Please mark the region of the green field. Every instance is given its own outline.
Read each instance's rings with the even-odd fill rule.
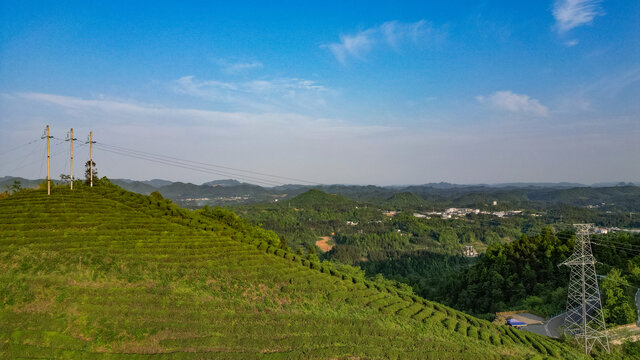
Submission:
[[[130,193],[107,183],[96,188],[79,187],[74,190],[54,188],[51,196],[40,190],[27,190],[0,200],[0,358],[137,359],[404,359],[583,358],[578,350],[562,342],[501,326],[496,326],[452,309],[397,290],[343,275],[331,267],[279,249],[270,234],[243,221],[226,211],[205,213],[188,211],[160,198]]]

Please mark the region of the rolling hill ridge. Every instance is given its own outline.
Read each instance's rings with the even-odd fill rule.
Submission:
[[[250,225],[230,211],[219,209],[185,210],[155,193],[148,196],[138,195],[108,183],[92,188],[80,186],[72,191],[55,187],[51,196],[40,190],[22,191],[0,201],[0,358],[157,359],[241,359],[262,358],[285,359],[422,359],[426,358],[453,359],[533,358],[544,357],[578,359],[583,357],[576,349],[562,342],[490,323],[414,295],[342,274],[327,263],[315,262],[282,249],[275,234]]]

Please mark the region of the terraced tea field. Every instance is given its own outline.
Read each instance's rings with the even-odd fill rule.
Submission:
[[[185,210],[164,200],[130,193],[111,185],[92,188],[80,187],[74,190],[55,188],[51,196],[42,191],[23,191],[0,201],[0,358],[130,359],[245,359],[262,358],[285,359],[476,359],[549,357],[575,359],[583,357],[578,351],[561,342],[505,327],[499,327],[438,304],[340,274],[328,266],[306,260],[269,244],[269,234],[258,228],[235,226],[241,221],[231,215],[215,217]]]

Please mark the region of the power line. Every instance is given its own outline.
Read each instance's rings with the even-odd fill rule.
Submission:
[[[158,158],[162,158],[166,160],[172,160],[181,162],[222,169],[257,175],[264,176],[271,178],[295,181],[305,183],[316,185],[320,185],[320,183],[312,181],[301,179],[277,175],[236,168],[214,164],[194,161],[175,157],[158,154],[127,148],[106,144],[98,141],[97,145],[105,146],[113,149],[151,156]]]
[[[207,169],[207,168],[178,161],[165,159],[158,157],[120,150],[110,149],[98,147],[103,151],[134,158],[177,167],[218,175],[234,177],[245,180],[257,182],[270,186],[280,185],[280,183],[272,180],[237,174],[225,172],[218,170]]]
[[[604,247],[610,247],[614,248],[618,250],[622,250],[631,252],[638,253],[640,254],[640,249],[626,248],[609,244],[602,243],[596,242],[594,240],[593,244]]]
[[[598,275],[598,278],[605,280],[605,279],[609,281],[615,282],[621,285],[630,287],[636,289],[637,287],[631,285],[627,283],[627,284],[624,283],[613,279],[608,277],[604,275]]]
[[[2,153],[0,153],[0,156],[3,156],[9,153],[19,149],[28,145],[32,144],[41,140],[40,138],[39,138],[17,146],[9,150]]]
[[[599,239],[595,241],[604,243],[608,243],[618,245],[629,247],[636,247],[640,249],[640,245],[633,244],[629,243],[625,243],[617,242],[606,239]]]
[[[603,247],[612,247],[618,250],[630,251],[640,253],[640,245],[624,243],[617,242],[605,239],[599,239],[595,240],[591,240],[591,243]],[[558,234],[554,234],[558,239],[565,240],[570,240],[574,235]]]
[[[9,171],[8,172],[9,175],[15,171],[23,168],[29,165],[36,163],[41,160],[41,161],[45,161],[41,158],[36,158],[35,160],[28,162],[24,162],[31,157],[36,153],[39,151],[43,151],[44,150],[38,147],[35,147],[28,155],[24,156],[22,160],[18,166]],[[41,169],[42,171],[42,167],[44,163],[42,163],[41,165]],[[38,139],[39,142],[42,139]],[[41,170],[40,173],[42,172]]]
[[[593,243],[599,242],[600,243],[605,243],[613,245],[619,245],[621,246],[634,248],[634,247],[638,248],[639,251],[640,249],[640,245],[628,243],[617,242],[612,240],[601,238],[597,238],[596,240],[592,240]],[[556,237],[563,240],[567,240],[572,239],[573,235],[562,234],[558,233],[559,234],[555,234]]]
[[[100,149],[104,151],[120,155],[153,162],[157,163],[186,169],[211,174],[226,176],[232,176],[244,180],[251,181],[263,184],[263,185],[272,186],[280,185],[280,183],[266,179],[262,179],[250,176],[227,173],[215,170],[207,169],[205,168],[178,162],[154,158],[149,156],[139,155],[107,149],[102,147]]]
[[[101,150],[121,155],[154,162],[166,165],[174,166],[207,173],[238,178],[249,181],[258,182],[270,186],[274,186],[281,185],[281,182],[274,180],[261,177],[239,174],[215,169],[211,169],[203,166],[195,165],[185,162],[168,159],[158,156],[148,155],[122,150],[112,149],[108,149],[104,147],[99,147]]]
[[[196,171],[225,176],[229,176],[236,177],[241,179],[250,181],[259,182],[269,186],[279,185],[281,184],[274,181],[242,175],[227,173],[215,170],[212,170],[193,165],[167,160],[155,158],[148,156],[140,155],[102,148],[100,148],[101,150],[124,156],[145,160],[166,165],[178,167]]]

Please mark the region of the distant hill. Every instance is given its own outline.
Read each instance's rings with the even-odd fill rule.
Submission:
[[[160,192],[165,198],[169,198],[176,202],[188,207],[197,208],[207,205],[243,204],[261,202],[268,202],[280,197],[280,193],[260,186],[241,182],[234,180],[217,180],[198,185],[190,183],[174,182],[159,179],[141,182],[124,179],[113,179],[112,182],[128,190],[145,195],[147,195],[154,191]]]
[[[542,188],[564,188],[583,187],[588,186],[583,184],[578,183],[562,182],[554,183],[536,182],[532,183],[522,182],[517,182],[513,183],[502,183],[485,185],[489,187],[500,188],[506,188],[504,187],[513,188],[529,188],[533,187]]]
[[[157,188],[151,185],[147,184],[143,182],[130,180],[130,181],[123,179],[113,179],[112,182],[117,185],[130,191],[145,195],[148,195],[153,192],[157,190]]]
[[[55,187],[50,197],[40,190],[24,191],[0,200],[0,269],[0,358],[127,359],[303,359],[446,359],[543,358],[584,359],[580,351],[561,341],[503,326],[498,326],[398,289],[345,274],[328,263],[321,263],[279,248],[279,239],[274,234],[248,224],[228,210],[187,211],[166,200],[130,193],[106,182],[94,187],[79,186],[72,191],[65,187]],[[311,190],[300,201],[348,200]]]
[[[312,189],[295,197],[288,201],[290,205],[303,208],[329,208],[339,206],[355,206],[357,202],[336,194],[329,194],[317,189]]]
[[[241,182],[233,179],[211,181],[201,185],[156,179],[145,181],[136,181],[128,179],[114,179],[114,183],[128,190],[147,195],[154,191],[158,191],[165,197],[190,208],[197,208],[207,205],[231,205],[274,202],[293,198],[312,189],[341,196],[348,199],[383,206],[392,206],[409,205],[435,207],[488,207],[496,200],[500,207],[528,207],[540,209],[551,206],[566,205],[581,207],[594,206],[600,207],[605,206],[624,211],[640,211],[640,202],[637,194],[640,188],[630,183],[619,183],[614,186],[595,186],[591,187],[572,183],[508,183],[496,185],[459,185],[444,183],[390,187],[350,185],[283,185],[270,188]],[[21,181],[23,187],[35,188],[42,180],[31,180],[6,176],[0,179],[0,190],[11,184],[16,179]]]
[[[173,183],[174,182],[166,180],[160,179],[151,179],[153,180],[140,181],[140,182],[157,188],[160,187],[169,185]]]
[[[552,204],[568,204],[576,206],[582,206],[614,207],[626,211],[640,211],[640,187],[632,185],[626,185],[624,186],[602,187],[588,187],[565,189],[558,190],[558,189],[543,191],[532,192],[528,194],[529,200],[545,202]]]
[[[3,176],[5,177],[0,178],[0,192],[4,191],[8,185],[12,185],[16,181],[20,181],[22,188],[37,188],[41,182],[46,181],[46,179],[27,179],[19,177],[7,176]],[[52,179],[52,183],[59,183],[54,179]]]
[[[427,203],[424,199],[411,192],[406,191],[399,193],[395,194],[386,201],[387,205],[392,207],[401,209],[407,207],[414,209],[420,208],[426,205]]]
[[[229,187],[234,186],[238,186],[244,183],[242,183],[236,180],[232,179],[226,179],[224,180],[215,180],[203,183],[202,185],[215,186],[225,186]]]

